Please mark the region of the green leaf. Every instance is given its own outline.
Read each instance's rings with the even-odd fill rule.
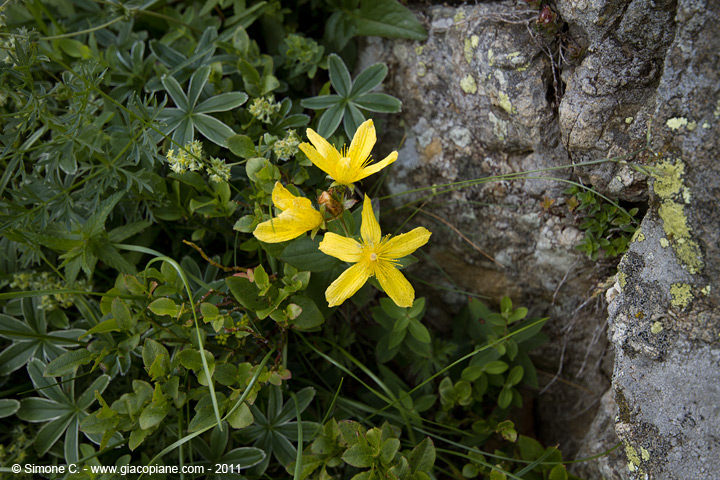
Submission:
[[[229,111],[240,106],[246,102],[248,97],[244,92],[231,92],[229,93],[224,93],[210,98],[197,105],[194,110],[195,113],[208,113]]]
[[[186,112],[189,110],[189,106],[188,99],[177,80],[170,75],[165,75],[160,79],[165,89],[168,93],[177,107],[178,108]]]
[[[345,110],[345,105],[341,103],[338,103],[329,108],[322,114],[318,123],[318,134],[326,138],[330,137],[335,132],[342,121]]]
[[[131,451],[136,449],[144,440],[148,436],[153,432],[150,430],[145,430],[138,428],[131,432],[129,439],[128,445]]]
[[[500,374],[504,372],[509,368],[508,364],[502,361],[498,360],[496,361],[492,361],[485,365],[484,370],[489,374]]]
[[[146,369],[150,369],[153,364],[157,361],[158,357],[163,356],[167,359],[169,359],[169,354],[167,349],[161,344],[150,337],[146,338],[143,346],[142,353],[143,363]]]
[[[91,352],[84,348],[82,348],[77,350],[66,352],[48,364],[44,373],[45,376],[62,376],[74,372],[79,366],[88,364],[93,360],[94,356]]]
[[[232,153],[244,159],[255,157],[257,154],[255,146],[252,140],[247,135],[237,134],[227,138],[227,143],[228,147]]]
[[[176,305],[174,301],[169,298],[162,297],[164,298],[159,298],[150,303],[147,308],[153,313],[160,316],[165,316],[165,315],[174,317],[177,316],[180,310],[180,307]]]
[[[13,399],[0,399],[0,418],[4,418],[14,414],[19,410],[20,406],[20,401]]]
[[[400,444],[400,440],[396,438],[389,438],[382,443],[380,451],[380,459],[383,464],[388,465],[392,462],[396,455],[399,450]]]
[[[412,472],[431,472],[435,463],[436,453],[434,444],[430,438],[426,437],[423,441],[418,444],[411,452],[408,458]]]
[[[519,383],[522,379],[524,372],[523,367],[519,365],[515,365],[511,370],[507,377],[505,384],[506,386],[511,387]]]
[[[170,404],[166,402],[161,404],[153,402],[151,404],[147,405],[141,414],[138,420],[138,423],[141,429],[147,430],[160,424],[167,414],[169,412]]]
[[[88,59],[92,57],[92,52],[90,48],[86,45],[79,41],[73,39],[65,38],[57,40],[59,47],[68,55],[75,58],[81,58]]]
[[[324,95],[308,98],[301,100],[300,105],[305,108],[312,109],[325,109],[337,104],[341,101],[342,97],[338,95],[333,94],[331,95]]]
[[[408,325],[408,329],[413,337],[419,341],[423,343],[430,343],[431,339],[430,335],[426,327],[420,323],[417,319],[412,319]]]
[[[117,321],[118,326],[123,330],[130,330],[136,326],[136,319],[132,316],[130,311],[124,301],[118,297],[117,297],[112,300],[111,311],[113,316]]]
[[[260,310],[268,307],[268,302],[257,294],[258,291],[255,285],[246,278],[233,276],[225,278],[225,281],[234,297],[238,300],[242,306],[249,310],[254,311]]]
[[[282,260],[302,271],[321,272],[332,269],[340,263],[337,259],[321,252],[318,247],[321,239],[318,235],[313,239],[308,236],[304,236],[291,242],[284,250],[280,258]]]
[[[372,112],[387,113],[396,113],[402,111],[402,103],[399,99],[383,93],[368,93],[353,100],[353,104],[358,107]]]
[[[395,0],[362,0],[360,9],[354,12],[353,18],[356,29],[356,34],[362,36],[378,36],[394,38],[404,38],[423,41],[427,38],[427,33],[422,25],[411,11]]]
[[[240,407],[235,410],[231,415],[227,417],[227,421],[231,427],[237,429],[241,429],[251,425],[253,423],[254,419],[253,415],[250,409],[246,403],[243,403]]]
[[[359,468],[367,468],[372,466],[374,458],[374,449],[365,443],[357,443],[348,449],[342,456],[342,460],[352,466]]]
[[[197,69],[192,75],[189,82],[187,98],[190,106],[189,110],[193,110],[203,90],[208,80],[210,72],[210,65],[204,65]]]
[[[290,321],[290,325],[299,330],[304,331],[312,330],[318,327],[324,323],[325,319],[321,312],[314,301],[307,297],[302,295],[297,295],[290,297],[289,301],[300,307],[301,311],[299,315]]]
[[[203,113],[200,114],[197,114],[192,116],[195,128],[208,139],[220,146],[227,147],[227,139],[236,133],[228,126],[219,120]]]
[[[387,75],[388,69],[386,65],[382,63],[377,63],[368,67],[359,74],[354,80],[351,92],[349,96],[354,99],[371,91],[380,86],[380,85]]]
[[[568,474],[565,466],[561,464],[554,466],[550,472],[548,479],[551,480],[568,480]]]
[[[387,346],[389,350],[391,350],[400,345],[405,338],[407,331],[408,330],[402,329],[398,330],[394,330],[389,333],[388,338],[388,344]]]
[[[333,87],[341,97],[349,97],[352,86],[352,81],[350,73],[342,59],[337,54],[330,54],[327,59],[328,65],[329,76]]]
[[[498,406],[503,409],[507,408],[510,404],[512,400],[512,389],[508,387],[504,387],[501,391],[498,397]]]

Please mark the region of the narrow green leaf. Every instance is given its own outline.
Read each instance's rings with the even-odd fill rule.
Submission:
[[[401,111],[402,107],[402,103],[399,99],[383,93],[368,93],[353,100],[353,104],[358,107],[372,112],[387,113],[397,113]]]
[[[342,59],[337,54],[332,54],[328,56],[328,67],[330,79],[333,87],[341,97],[348,97],[352,87],[352,81],[350,73]]]
[[[220,146],[227,147],[227,139],[236,133],[228,126],[219,120],[203,113],[199,114],[193,115],[194,127],[208,139]]]
[[[342,103],[338,103],[326,110],[321,116],[318,125],[318,134],[326,138],[331,136],[336,131],[342,120],[345,113],[345,105]]]
[[[237,108],[245,103],[248,97],[246,93],[242,92],[230,92],[211,97],[197,105],[193,112],[198,113],[203,113],[222,112],[231,110]]]
[[[323,109],[328,108],[340,102],[341,100],[341,96],[332,94],[334,95],[324,95],[312,97],[301,100],[300,105],[305,108],[317,110],[318,109]]]
[[[349,96],[352,99],[370,92],[379,86],[388,74],[388,67],[383,63],[377,63],[368,67],[364,70],[355,78],[351,92]]]
[[[20,401],[13,399],[0,399],[0,418],[4,418],[14,414],[19,410],[20,406]]]
[[[188,99],[177,80],[170,75],[164,75],[161,80],[162,83],[165,89],[168,93],[177,107],[179,109],[186,112],[189,110],[189,106]]]
[[[189,107],[188,109],[195,111],[195,106],[208,80],[210,72],[210,65],[203,65],[194,72],[190,79],[187,98]]]

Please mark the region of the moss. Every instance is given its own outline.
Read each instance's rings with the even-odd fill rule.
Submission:
[[[499,104],[508,114],[517,113],[516,109],[511,103],[508,95],[502,92],[498,92],[499,100]]]
[[[671,130],[675,131],[682,127],[687,125],[689,121],[685,118],[681,117],[675,117],[677,118],[672,118],[668,120],[667,120],[666,124]]]
[[[671,285],[670,291],[672,298],[671,303],[674,307],[679,308],[683,308],[687,307],[690,303],[692,299],[691,286],[687,284],[683,283],[676,283]]]
[[[477,85],[474,78],[469,74],[460,81],[460,85],[462,89],[465,93],[471,94],[475,94],[477,91]]]

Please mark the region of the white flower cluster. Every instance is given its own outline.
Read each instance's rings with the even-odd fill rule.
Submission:
[[[287,133],[286,137],[275,142],[272,147],[275,154],[280,160],[287,160],[298,152],[298,146],[301,142],[300,138],[294,130],[290,129]]]
[[[253,117],[257,118],[265,123],[271,123],[270,117],[280,110],[281,104],[277,102],[275,102],[274,95],[268,95],[268,96],[256,98],[252,101],[248,108],[248,110]]]
[[[197,139],[177,151],[173,149],[168,150],[166,157],[172,171],[178,173],[184,173],[187,171],[196,171],[204,169],[209,176],[211,181],[218,183],[229,181],[230,177],[230,166],[226,165],[224,159],[214,158],[210,158],[210,164],[204,163],[202,145]]]

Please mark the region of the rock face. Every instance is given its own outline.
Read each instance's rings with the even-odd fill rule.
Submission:
[[[389,200],[397,207],[416,199],[424,206],[418,218],[432,228],[434,249],[425,274],[444,282],[440,267],[452,278],[447,288],[483,294],[497,301],[503,294],[530,308],[532,316],[550,316],[547,330],[552,339],[537,358],[543,374],[537,407],[538,429],[545,443],[560,443],[566,457],[596,454],[618,443],[613,425],[626,447],[580,468],[586,478],[707,478],[720,469],[718,334],[718,271],[720,178],[719,174],[720,68],[719,3],[714,1],[558,0],[549,14],[558,20],[547,28],[536,28],[539,12],[521,4],[498,2],[452,7],[436,5],[415,8],[430,33],[426,42],[369,39],[362,52],[361,64],[383,61],[392,69],[385,88],[403,101],[403,114],[390,119],[384,128],[386,149],[402,147],[387,185],[391,194],[424,187],[429,189]],[[641,229],[621,263],[616,283],[609,293],[610,343],[603,283],[613,273],[618,259],[592,262],[574,248],[583,236],[563,194],[568,181],[579,181],[612,198],[641,205],[649,201]],[[441,298],[449,305],[458,304],[464,296],[450,291]],[[429,312],[440,323],[447,317],[446,309]],[[615,395],[606,395],[612,379]]]

